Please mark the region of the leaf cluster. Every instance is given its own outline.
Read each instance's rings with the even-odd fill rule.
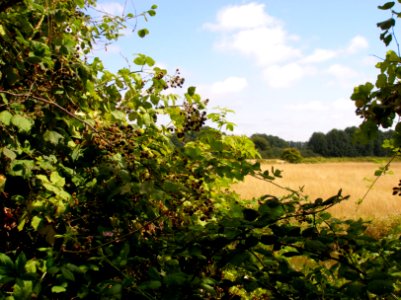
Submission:
[[[170,76],[166,70],[156,67],[153,58],[141,53],[134,60],[135,69],[125,68],[113,73],[105,69],[99,58],[87,59],[93,44],[103,39],[115,40],[129,19],[155,15],[156,5],[140,15],[104,16],[98,22],[85,12],[95,7],[95,1],[28,1],[3,2],[0,6],[0,299],[230,299],[238,297],[309,299],[330,298],[352,299],[398,295],[400,248],[394,239],[373,240],[364,234],[365,224],[361,221],[343,221],[332,218],[325,210],[348,198],[340,194],[311,202],[301,192],[289,190],[289,195],[280,199],[270,194],[246,203],[229,190],[230,184],[251,175],[270,181],[281,175],[280,171],[261,172],[259,163],[253,163],[250,159],[259,157],[252,142],[247,137],[227,135],[219,130],[204,126],[206,120],[214,122],[219,129],[233,129],[233,124],[225,119],[229,110],[223,109],[218,113],[206,113],[207,101],[202,99],[194,87],[189,87],[183,97],[167,93],[167,89],[183,87],[184,80],[178,72]],[[141,38],[148,32],[139,30]]]

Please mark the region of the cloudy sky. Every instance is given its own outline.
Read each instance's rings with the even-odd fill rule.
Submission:
[[[380,32],[375,24],[389,17],[388,13],[376,9],[386,1],[369,0],[335,1],[307,0],[257,1],[213,0],[192,1],[184,0],[150,0],[120,1],[99,1],[99,8],[113,14],[120,14],[124,11],[142,12],[153,4],[158,5],[157,16],[148,20],[138,19],[137,28],[147,27],[151,34],[142,40],[129,30],[124,38],[116,44],[108,47],[106,52],[98,51],[106,66],[113,70],[124,66],[141,52],[154,58],[158,64],[173,72],[178,67],[186,81],[186,86],[197,86],[197,91],[205,98],[210,98],[210,106],[228,107],[236,112],[228,118],[238,125],[234,132],[241,134],[265,133],[279,136],[287,140],[307,141],[313,132],[326,132],[332,129],[358,125],[361,120],[355,116],[353,102],[349,100],[354,86],[375,80],[377,72],[374,66],[379,59],[385,55],[386,49],[379,39]]]

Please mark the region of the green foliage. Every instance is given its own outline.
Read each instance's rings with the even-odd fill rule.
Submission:
[[[368,82],[355,88],[351,98],[354,101],[357,108],[356,113],[363,118],[363,122],[361,126],[362,132],[368,137],[375,135],[380,127],[385,128],[389,128],[393,126],[394,122],[398,122],[401,113],[399,99],[399,86],[401,70],[400,64],[401,60],[399,53],[390,49],[386,54],[385,58],[375,66],[380,72],[375,83]],[[401,13],[396,11],[399,5],[394,2],[388,2],[378,8],[390,11],[392,17],[376,25],[382,30],[380,38],[388,47],[394,38],[398,48],[398,43],[394,35],[394,28],[396,24],[396,19],[401,18]],[[401,126],[395,126],[395,135],[396,146],[400,145],[401,141]]]
[[[284,160],[291,163],[300,163],[302,160],[303,159],[301,154],[299,150],[295,148],[286,148],[285,150],[284,148],[281,158]]]
[[[123,68],[115,73],[105,70],[99,58],[89,60],[87,56],[96,42],[117,40],[130,19],[155,16],[156,5],[141,14],[107,15],[94,19],[86,14],[96,1],[28,1],[4,1],[0,3],[0,206],[0,299],[229,299],[237,297],[280,299],[351,299],[384,298],[399,295],[400,248],[398,240],[387,238],[377,241],[366,236],[364,221],[342,221],[331,217],[325,210],[348,198],[339,193],[331,198],[311,200],[299,191],[291,191],[282,200],[268,194],[254,201],[257,205],[251,206],[229,190],[230,184],[249,175],[270,181],[282,175],[279,170],[261,172],[259,163],[252,163],[250,159],[259,157],[252,143],[247,137],[231,136],[203,125],[208,117],[220,129],[232,130],[233,124],[226,120],[229,109],[207,114],[205,102],[192,86],[182,98],[166,93],[167,88],[181,88],[184,81],[178,73],[170,75],[145,54],[140,54],[133,60],[138,69]],[[138,35],[143,38],[149,31],[140,28]],[[164,126],[157,121],[160,116],[170,123]],[[297,258],[304,262],[305,268],[296,263]]]
[[[363,135],[361,130],[355,127],[349,127],[343,130],[333,129],[326,134],[319,132],[313,133],[308,142],[307,147],[316,154],[326,157],[349,157],[372,156],[380,157],[389,155],[391,153],[387,149],[383,148],[383,144],[386,139],[390,139],[393,135],[393,131],[391,130],[383,132],[384,131],[377,131],[375,136],[370,136],[367,140]]]

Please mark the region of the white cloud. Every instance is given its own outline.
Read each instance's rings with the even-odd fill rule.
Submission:
[[[242,30],[222,40],[217,46],[220,50],[235,50],[256,60],[259,65],[269,65],[287,61],[301,57],[301,52],[297,49],[292,47],[287,44],[288,36],[286,32],[280,27],[261,27],[257,28]]]
[[[101,12],[104,13],[112,15],[122,15],[124,11],[124,6],[121,4],[117,2],[102,2],[104,3],[99,3],[96,5],[96,9]]]
[[[339,79],[343,78],[347,79],[355,77],[359,74],[351,68],[344,65],[338,64],[333,64],[328,68],[327,73]]]
[[[330,108],[328,106],[324,104],[320,101],[311,101],[309,102],[298,104],[287,105],[286,108],[293,111],[298,111],[303,112],[308,111],[317,112],[326,111]]]
[[[299,37],[286,31],[283,22],[268,14],[265,4],[255,2],[227,6],[217,13],[215,22],[204,24],[204,28],[216,32],[218,36],[218,41],[214,44],[215,48],[223,52],[236,52],[251,59],[256,65],[262,78],[269,87],[280,88],[288,88],[308,76],[319,74],[328,76],[327,85],[338,85],[342,87],[348,87],[356,82],[357,77],[361,75],[345,65],[334,64],[325,70],[318,70],[317,64],[327,62],[335,59],[342,60],[368,47],[368,42],[362,35],[355,36],[346,44],[335,49],[331,49],[320,47],[313,49],[307,49]]]
[[[248,56],[253,59],[259,64],[264,66],[278,63],[301,57],[301,52],[297,49],[291,46],[289,42],[297,39],[297,37],[289,35],[284,29],[280,21],[266,13],[264,4],[258,4],[253,2],[248,4],[226,7],[217,14],[217,22],[213,24],[205,24],[204,27],[211,30],[218,30],[223,32],[220,41],[216,43],[216,47],[223,51],[235,51]]]
[[[327,102],[319,101],[311,101],[300,104],[295,104],[287,105],[286,108],[293,111],[304,112],[328,112],[334,115],[343,112],[348,112],[353,110],[354,106],[353,102],[351,100],[343,98],[339,98],[335,100]]]
[[[275,88],[285,88],[290,86],[296,82],[302,79],[303,77],[312,75],[316,73],[316,69],[312,67],[308,66],[304,66],[299,64],[293,63],[282,65],[283,66],[276,65],[267,67],[263,71],[263,77],[269,86]]]
[[[334,80],[330,81],[328,85],[335,86],[339,86],[347,88],[353,87],[357,82],[359,82],[362,75],[350,67],[340,64],[333,64],[324,72],[331,76],[332,76]]]
[[[219,95],[223,94],[236,93],[240,92],[245,89],[248,85],[246,78],[240,77],[231,76],[221,81],[216,82],[211,85],[210,89],[213,94],[219,94]]]
[[[368,43],[367,39],[362,36],[358,35],[359,36],[355,36],[350,42],[346,50],[347,53],[353,54],[361,50],[365,49],[369,47],[369,43]]]
[[[338,57],[338,51],[325,49],[315,49],[313,53],[307,56],[301,60],[303,64],[304,63],[318,63],[326,61],[336,57],[337,55]]]
[[[226,31],[242,29],[247,29],[266,26],[275,23],[276,21],[274,18],[266,14],[264,10],[266,5],[252,2],[247,4],[236,6],[234,5],[228,6],[219,11],[217,15],[217,23],[208,23],[204,24],[204,28],[215,31]]]

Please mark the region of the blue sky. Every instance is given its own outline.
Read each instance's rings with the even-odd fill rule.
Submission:
[[[144,40],[129,31],[119,42],[107,48],[107,52],[100,51],[96,52],[111,70],[127,65],[126,59],[132,61],[136,53],[144,53],[154,58],[158,64],[173,73],[177,67],[186,81],[186,86],[197,86],[197,90],[205,99],[210,98],[210,108],[217,106],[231,108],[236,112],[228,118],[237,125],[234,133],[250,135],[254,133],[263,133],[277,135],[287,140],[307,141],[314,131],[326,132],[332,129],[359,125],[361,120],[355,116],[353,102],[349,99],[354,86],[375,80],[377,72],[374,66],[379,57],[383,57],[387,50],[379,39],[380,32],[375,24],[389,17],[389,13],[376,8],[386,2],[373,0],[333,1],[309,0],[256,1],[212,0],[193,1],[183,0],[154,0],[118,1],[99,1],[99,8],[110,13],[120,14],[127,2],[126,10],[140,12],[147,9],[153,4],[158,5],[157,15],[147,21],[139,18],[137,28],[147,27],[151,32]]]

